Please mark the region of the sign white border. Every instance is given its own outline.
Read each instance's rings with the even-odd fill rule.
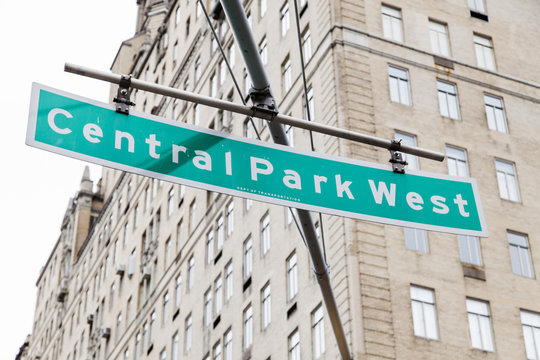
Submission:
[[[26,138],[27,145],[69,157],[116,169],[188,186],[278,205],[318,212],[385,224],[449,233],[484,237],[488,236],[483,210],[481,204],[476,179],[460,177],[414,170],[407,170],[408,174],[431,178],[457,181],[471,184],[476,203],[482,231],[478,231],[439,226],[362,214],[312,205],[245,192],[163,174],[118,163],[63,149],[33,140],[36,128],[40,89],[76,100],[115,111],[115,106],[77,95],[34,82],[32,85],[30,106]],[[392,171],[391,166],[384,165],[319,153],[273,143],[264,142],[256,139],[251,139],[175,121],[130,109],[130,114],[139,117],[174,126],[185,128],[196,131],[269,148],[360,166]]]

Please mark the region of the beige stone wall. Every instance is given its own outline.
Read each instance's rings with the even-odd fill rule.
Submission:
[[[428,231],[428,254],[406,249],[403,228],[323,215],[326,250],[334,292],[354,359],[525,358],[519,312],[520,308],[540,312],[536,300],[540,291],[538,281],[512,274],[506,230],[528,234],[533,264],[539,264],[537,220],[540,209],[535,200],[539,125],[535,120],[540,101],[539,73],[533,55],[540,51],[537,44],[539,3],[531,0],[513,4],[500,0],[488,2],[489,23],[470,17],[466,1],[456,0],[428,4],[419,0],[384,2],[402,9],[404,41],[401,45],[384,39],[382,29],[380,1],[310,1],[301,18],[302,29],[310,24],[313,56],[306,65],[308,84],[313,87],[316,121],[390,139],[396,130],[416,135],[418,146],[443,152],[447,144],[467,149],[470,175],[477,179],[490,237],[481,240],[484,280],[464,276],[456,236]],[[163,349],[171,359],[173,334],[180,333],[180,359],[204,358],[231,327],[234,359],[287,359],[288,335],[299,329],[302,359],[312,358],[311,312],[323,301],[311,270],[308,254],[294,223],[287,225],[285,208],[254,202],[248,212],[244,200],[188,187],[180,205],[180,186],[104,168],[102,181],[103,209],[76,262],[61,270],[58,262],[67,247],[57,245],[38,280],[39,292],[29,358],[41,352],[43,360],[71,358],[77,345],[77,358],[87,358],[95,353],[111,359],[135,358],[136,335],[156,316],[152,351],[138,358],[157,359]],[[197,17],[196,1],[181,2],[180,22],[175,24],[176,1],[171,3],[170,15],[151,18],[152,41],[146,45],[141,34],[124,43],[111,69],[131,73],[135,76],[182,89],[189,78],[189,90],[209,96],[211,75],[219,72],[220,55],[211,52],[210,32],[202,16]],[[261,19],[258,1],[246,1],[257,43],[266,35],[269,51],[266,69],[281,112],[302,117],[302,84],[292,4],[290,1],[291,27],[284,39],[279,31],[279,11],[284,2],[268,1],[268,10]],[[435,291],[439,339],[433,341],[414,336],[409,289],[412,283]],[[471,348],[465,304],[466,297],[489,301],[496,349],[492,354]],[[389,152],[315,133],[315,151],[378,163],[388,163]],[[233,297],[224,305],[215,326],[203,327],[204,295],[218,276],[223,276],[227,262],[233,263]],[[435,65],[429,43],[428,18],[448,22],[453,70]],[[219,216],[226,216],[229,203],[234,202],[234,231],[227,237],[220,257],[206,265],[205,239],[210,228],[216,230]],[[494,158],[512,161],[516,164],[521,200],[517,203],[499,199]],[[436,79],[451,81],[457,85],[461,118],[455,121],[439,115]],[[412,107],[390,102],[388,64],[408,69]],[[483,103],[484,92],[502,97],[510,134],[488,130]],[[141,91],[132,94],[136,109],[174,119],[174,100]],[[477,67],[471,35],[476,32],[493,37],[497,71],[486,71]],[[244,136],[244,118],[236,114],[221,127],[218,110],[199,106],[200,125]],[[298,257],[299,294],[290,302],[286,296],[286,259],[294,250]],[[243,243],[250,235],[253,240],[253,272],[250,285],[243,291]],[[250,350],[242,351],[243,309],[253,305],[254,342]],[[261,329],[261,289],[271,283],[272,320],[268,329]],[[271,249],[266,256],[261,255],[260,222],[265,213],[270,215]],[[325,315],[325,359],[338,359],[338,351],[329,321]],[[286,93],[282,90],[281,65],[288,54],[292,60],[293,87]],[[66,218],[60,244],[70,244],[75,237],[76,211]],[[240,102],[229,73],[216,96]],[[193,124],[195,106],[179,101],[178,120]],[[447,174],[447,164],[420,159],[420,170]],[[184,328],[187,315],[192,314],[193,344],[189,351],[184,350]],[[309,150],[308,131],[294,129],[294,145]],[[173,320],[176,276],[182,275],[181,306]],[[234,73],[244,91],[242,58],[236,45]],[[195,287],[187,289],[188,262],[192,255],[195,260]],[[55,299],[62,277],[67,278],[68,292],[63,304]],[[159,46],[161,20],[170,40],[166,49]],[[160,212],[160,230],[155,241],[148,235]],[[269,140],[268,129],[255,120],[264,140]],[[195,80],[194,69],[198,58],[201,64],[201,79]],[[168,292],[167,319],[163,321],[163,297]],[[226,49],[233,39],[229,28],[223,41]],[[109,341],[101,336],[101,328],[111,328]],[[172,244],[168,264],[165,259],[167,240]],[[169,193],[173,190],[173,210],[169,216]],[[196,211],[190,224],[190,205],[196,202]],[[131,253],[135,260],[132,274],[128,274]],[[178,59],[173,60],[173,44],[178,43]],[[177,230],[181,220],[185,226],[179,240]],[[115,271],[120,264],[126,268],[123,277]],[[287,311],[294,303],[298,308],[287,318]],[[145,268],[150,270],[150,280],[144,280]],[[123,317],[119,329],[116,324],[119,313]],[[92,329],[86,319],[94,314]],[[189,35],[185,29],[188,17],[190,22]],[[116,286],[111,303],[111,285]],[[137,52],[141,45],[149,52]],[[142,247],[145,232],[148,244]],[[146,188],[150,194],[147,207]]]

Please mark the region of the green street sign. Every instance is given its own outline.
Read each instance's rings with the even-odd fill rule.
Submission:
[[[113,105],[99,102],[33,83],[26,143],[31,146],[109,167],[185,185],[280,205],[359,219],[409,227],[468,235],[488,236],[475,180],[471,179],[409,170],[404,174],[396,174],[387,166],[311,152],[206,129],[131,110],[129,115],[116,113]]]

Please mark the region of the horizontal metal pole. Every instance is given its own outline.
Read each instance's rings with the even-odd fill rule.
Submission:
[[[303,119],[281,114],[276,115],[247,106],[226,101],[173,88],[132,78],[131,85],[134,88],[171,97],[241,114],[243,115],[256,117],[308,130],[383,148],[390,150],[392,145],[392,141],[368,135],[315,122],[309,122]],[[116,84],[120,83],[121,75],[89,68],[73,64],[65,63],[65,71],[76,74],[105,81]],[[443,161],[445,157],[443,153],[406,145],[401,145],[398,151],[438,161]]]

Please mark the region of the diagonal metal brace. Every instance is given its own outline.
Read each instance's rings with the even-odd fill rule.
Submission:
[[[392,165],[393,172],[398,173],[405,174],[405,166],[409,164],[403,159],[402,153],[398,152],[401,147],[401,139],[399,140],[391,140],[391,144],[388,149],[392,158],[389,161]]]
[[[122,75],[119,83],[119,87],[117,92],[117,96],[113,100],[116,104],[116,112],[125,114],[129,114],[129,106],[133,106],[136,104],[129,100],[131,81],[131,75]]]

